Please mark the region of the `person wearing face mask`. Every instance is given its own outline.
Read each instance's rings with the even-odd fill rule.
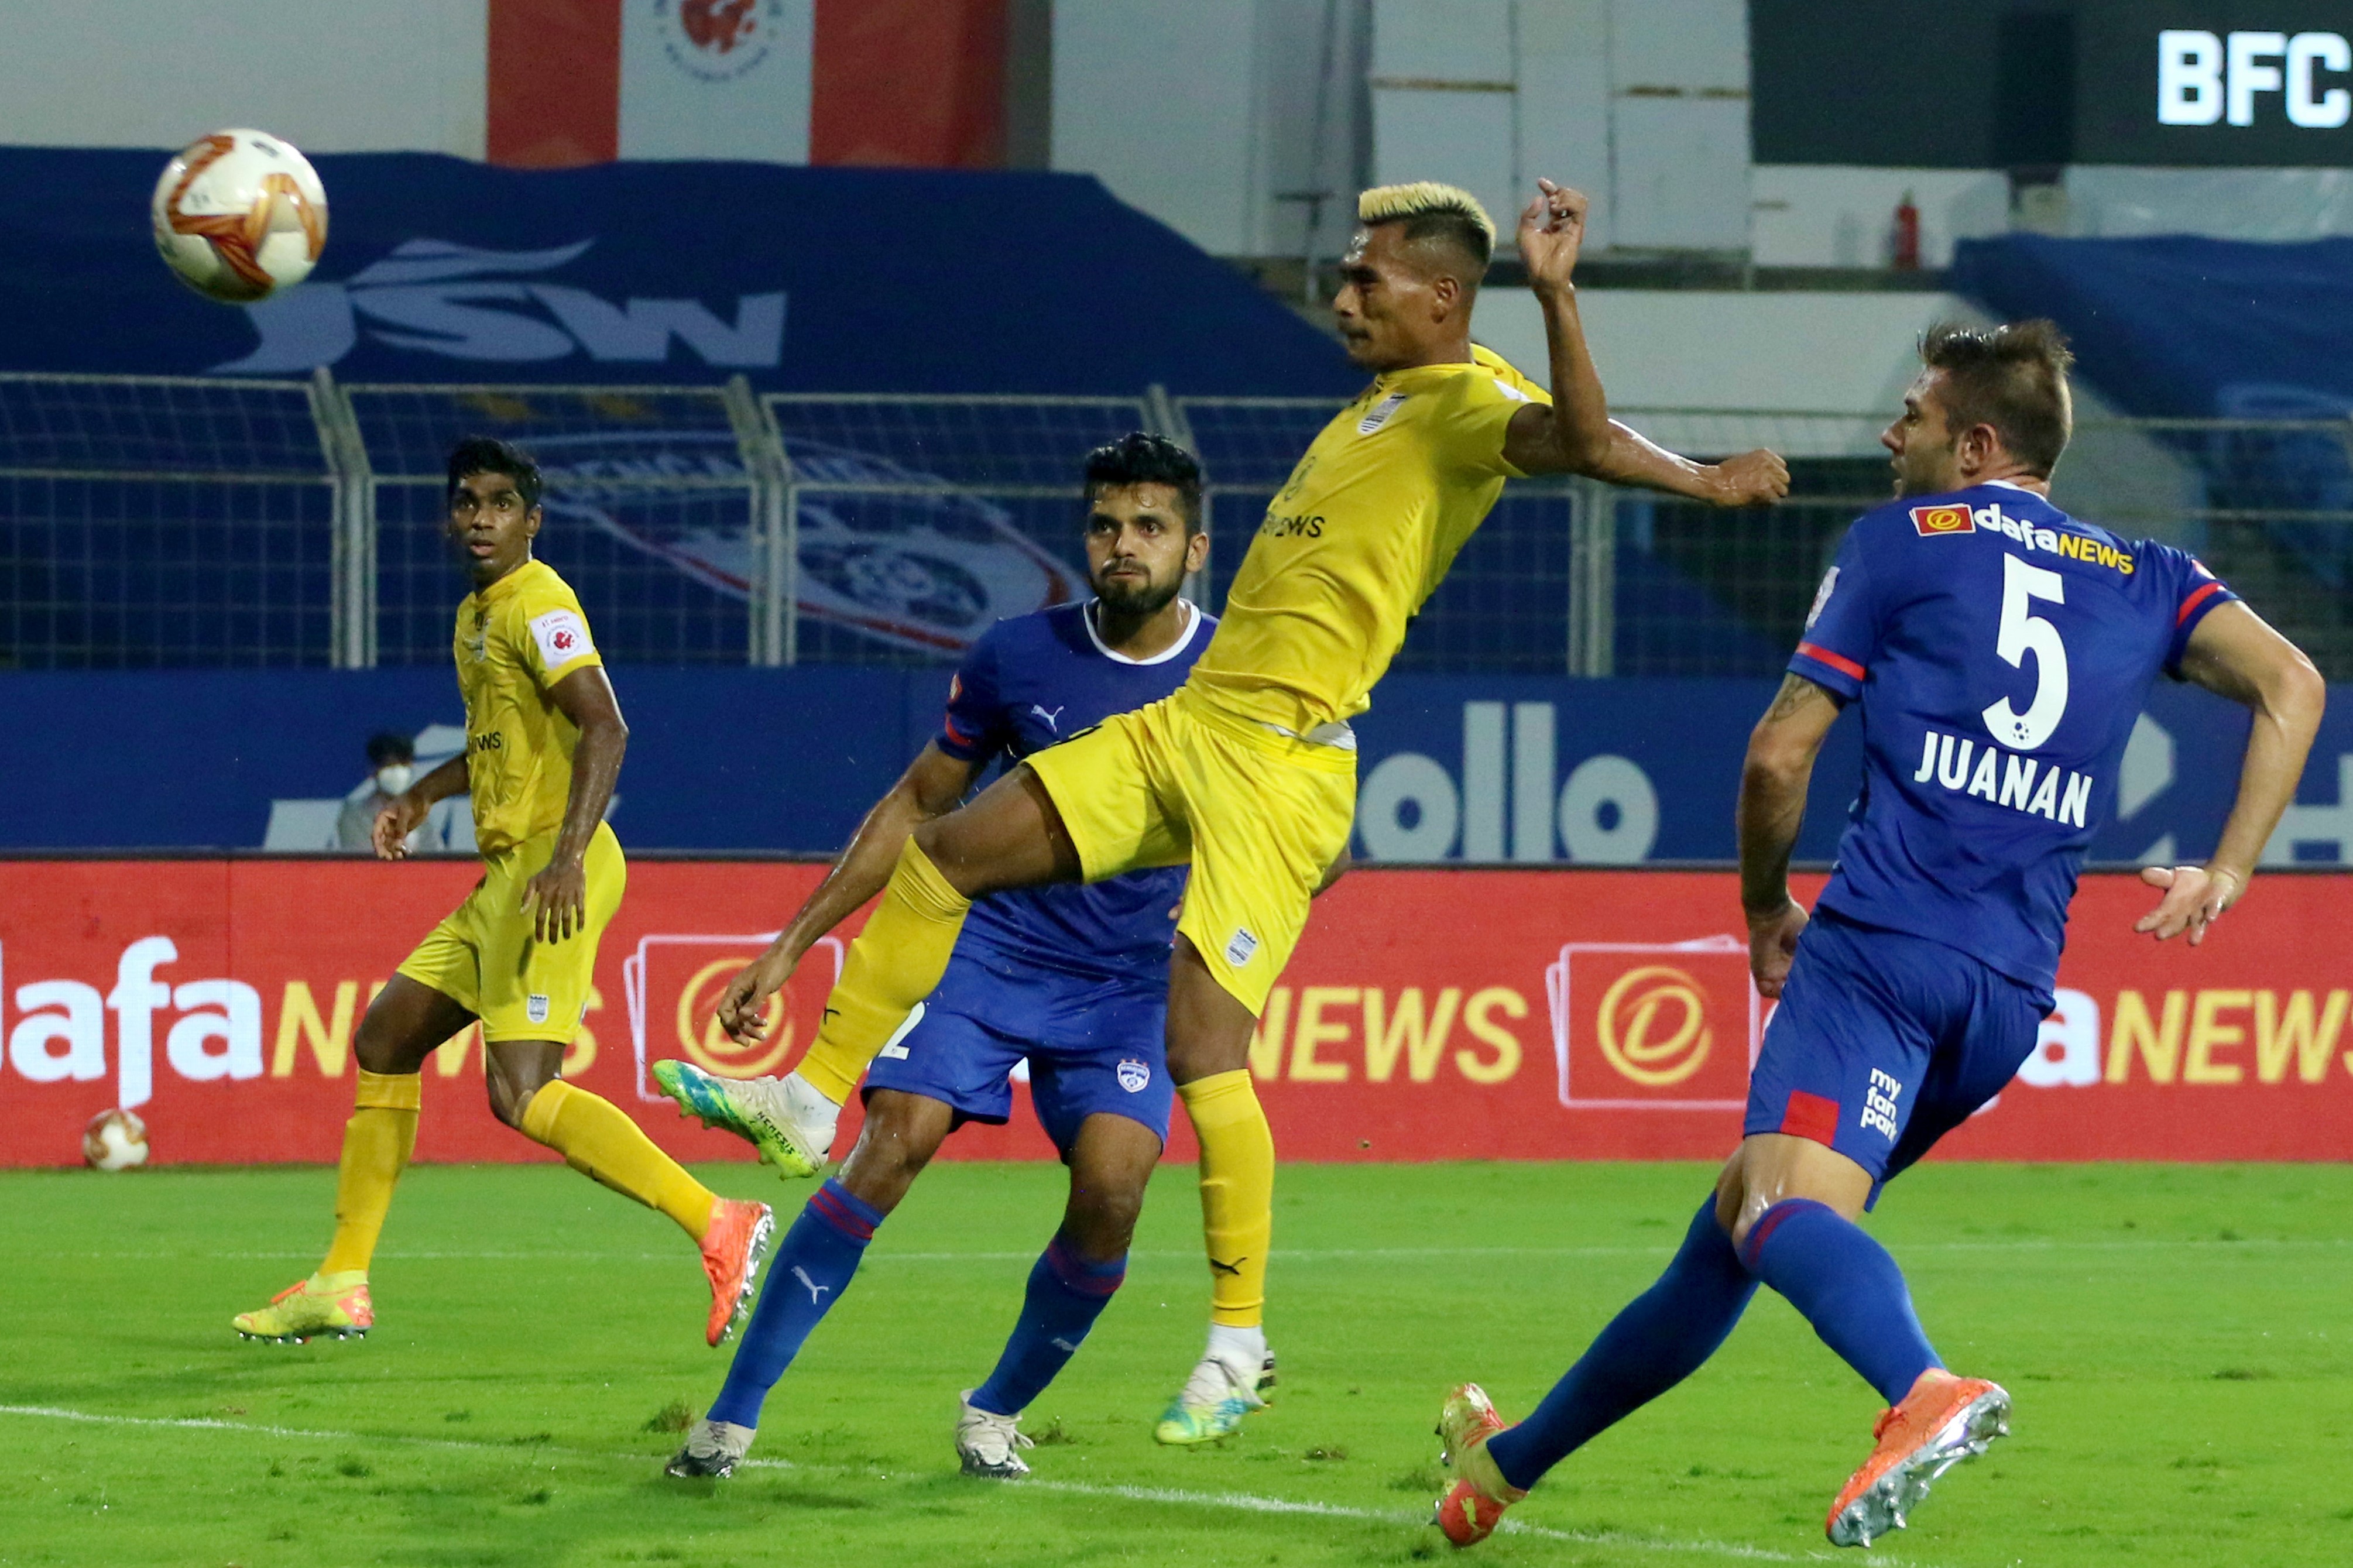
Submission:
[[[415,775],[415,749],[409,738],[394,732],[379,732],[369,739],[365,749],[372,775],[361,791],[346,798],[337,820],[336,847],[346,852],[367,852],[373,850],[372,831],[375,817],[391,800],[407,789]],[[406,846],[412,851],[418,847],[421,832],[411,835]]]

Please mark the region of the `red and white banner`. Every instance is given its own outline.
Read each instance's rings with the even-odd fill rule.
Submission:
[[[1270,1001],[1251,1058],[1281,1152],[1292,1161],[1715,1157],[1736,1142],[1746,1075],[1767,1015],[1748,987],[1730,875],[1648,871],[1363,869],[1320,900],[1302,949]],[[0,861],[0,1166],[72,1164],[87,1119],[119,1104],[140,1111],[157,1163],[332,1162],[352,1097],[352,1037],[370,994],[477,876],[470,862],[241,861]],[[2059,1004],[2034,1058],[1992,1107],[1947,1141],[1950,1156],[2010,1159],[2340,1159],[2353,1153],[2353,961],[2338,933],[2353,925],[2353,875],[2265,876],[2199,950],[2154,943],[2129,930],[2151,895],[2129,876],[2089,877],[2076,902]],[[804,1051],[841,949],[822,945],[778,1005],[770,1045],[737,1047],[710,1022],[717,990],[815,884],[818,867],[780,863],[639,862],[599,957],[596,992],[566,1076],[625,1106],[681,1158],[744,1158],[744,1145],[678,1119],[645,1077],[651,1060],[678,1055],[720,1073],[782,1072]],[[515,1160],[551,1157],[490,1118],[480,1084],[480,1046],[470,1031],[427,1062],[419,1159]],[[948,1146],[959,1157],[1048,1157],[1046,1141],[1019,1094],[1011,1127],[965,1129]],[[1169,1157],[1189,1161],[1194,1147],[1180,1112]]]
[[[1008,0],[488,0],[485,156],[507,167],[559,168],[623,159],[746,160],[830,165],[995,168],[1005,163]]]

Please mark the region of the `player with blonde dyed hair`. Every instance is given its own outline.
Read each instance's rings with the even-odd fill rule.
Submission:
[[[801,1172],[813,1173],[831,1146],[835,1113],[876,1053],[939,983],[973,899],[1047,882],[1099,881],[1138,868],[1189,862],[1192,870],[1171,958],[1166,1037],[1168,1071],[1198,1131],[1213,1315],[1208,1351],[1155,1432],[1163,1442],[1193,1443],[1227,1436],[1259,1405],[1268,1359],[1262,1319],[1274,1161],[1271,1135],[1247,1068],[1254,1021],[1301,935],[1311,898],[1346,847],[1354,811],[1356,738],[1348,726],[1395,656],[1409,623],[1513,476],[1576,473],[1735,507],[1771,501],[1787,492],[1786,468],[1766,451],[1705,466],[1666,452],[1610,418],[1583,335],[1571,279],[1584,228],[1585,197],[1547,181],[1520,219],[1517,245],[1547,324],[1553,395],[1470,338],[1472,307],[1493,248],[1494,227],[1473,196],[1450,186],[1422,183],[1366,191],[1333,310],[1348,354],[1374,381],[1317,436],[1271,506],[1232,584],[1216,636],[1176,693],[1029,758],[966,805],[917,827],[832,992],[818,1036],[762,1133]],[[744,1035],[792,969],[792,954],[774,950],[735,977],[719,1008],[723,1026]]]

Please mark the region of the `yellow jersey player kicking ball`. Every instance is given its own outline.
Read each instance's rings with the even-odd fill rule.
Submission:
[[[919,826],[902,848],[881,904],[850,950],[815,1042],[763,1133],[797,1173],[813,1173],[830,1148],[836,1112],[870,1061],[939,982],[973,899],[1013,888],[1115,877],[1134,868],[1189,861],[1192,870],[1171,958],[1166,1037],[1169,1073],[1196,1128],[1213,1298],[1209,1347],[1155,1432],[1166,1443],[1224,1437],[1260,1403],[1265,1270],[1271,1229],[1272,1140],[1246,1066],[1254,1021],[1302,932],[1312,896],[1346,846],[1355,804],[1355,738],[1349,727],[1400,646],[1407,626],[1513,476],[1571,473],[1641,485],[1729,507],[1768,502],[1787,492],[1786,468],[1767,451],[1705,467],[1664,451],[1609,418],[1570,286],[1586,207],[1578,193],[1545,182],[1520,222],[1518,242],[1546,323],[1554,397],[1470,338],[1472,308],[1495,237],[1491,220],[1467,192],[1427,182],[1366,191],[1334,311],[1350,357],[1376,378],[1314,441],[1266,516],[1232,585],[1216,637],[1176,693],[1029,758],[965,806]],[[784,954],[749,965],[722,999],[722,1025],[746,1030],[790,971]]]
[[[599,937],[622,900],[627,871],[618,842],[604,820],[625,749],[627,729],[575,595],[531,550],[543,521],[540,470],[527,455],[505,443],[478,437],[460,442],[448,459],[447,529],[475,584],[458,615],[453,650],[467,715],[468,747],[386,804],[373,824],[376,854],[394,860],[437,800],[469,793],[485,874],[469,897],[422,942],[368,1007],[356,1038],[357,1089],[340,1161],[334,1237],[318,1271],[233,1323],[241,1337],[281,1342],[365,1335],[374,1321],[367,1271],[396,1184],[414,1148],[425,1057],[479,1017],[483,1026],[487,1089],[493,1114],[585,1173],[674,1219],[699,1246],[712,1295],[705,1338],[716,1346],[747,1311],[774,1228],[767,1205],[719,1199],[658,1148],[619,1109],[557,1076],[587,1002]]]

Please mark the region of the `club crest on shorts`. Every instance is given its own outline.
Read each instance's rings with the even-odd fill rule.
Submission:
[[[542,1024],[546,1022],[550,1016],[551,1005],[550,996],[543,994],[532,994],[527,996],[526,1010],[528,1020],[533,1024]]]
[[[1148,1064],[1134,1058],[1124,1058],[1119,1062],[1116,1070],[1117,1080],[1123,1089],[1132,1094],[1141,1092],[1151,1081],[1151,1070]]]
[[[1229,966],[1239,968],[1247,963],[1261,945],[1259,939],[1245,928],[1237,928],[1225,948],[1224,955]]]
[[[1948,504],[1910,508],[1909,513],[1918,534],[1925,537],[1973,533],[1976,529],[1969,508],[1965,505]]]

